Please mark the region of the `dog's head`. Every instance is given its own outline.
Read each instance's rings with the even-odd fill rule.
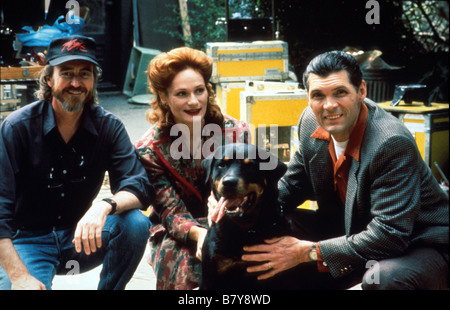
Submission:
[[[251,221],[251,218],[257,217],[261,210],[255,210],[266,191],[270,191],[276,194],[278,180],[283,176],[287,169],[286,165],[277,159],[274,155],[259,147],[248,144],[239,143],[237,144],[229,144],[219,147],[216,151],[207,158],[202,161],[202,167],[206,173],[206,182],[210,182],[212,190],[218,201],[222,196],[226,200],[225,215],[237,221]]]

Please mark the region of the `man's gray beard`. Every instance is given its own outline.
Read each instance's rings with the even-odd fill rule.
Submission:
[[[92,93],[88,94],[88,95],[84,101],[80,101],[76,103],[70,103],[70,101],[65,101],[63,98],[62,93],[58,92],[53,92],[53,96],[60,101],[62,106],[66,111],[71,112],[78,112],[82,110],[85,104],[89,105],[89,104],[93,99],[93,95]],[[71,99],[74,101],[77,99]]]
[[[61,103],[63,108],[67,111],[70,112],[77,112],[81,111],[84,105],[84,102],[80,102],[74,105],[72,105],[65,101],[62,101],[60,100]]]

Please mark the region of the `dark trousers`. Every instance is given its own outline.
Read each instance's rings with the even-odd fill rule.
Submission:
[[[435,249],[427,247],[415,247],[407,250],[403,256],[377,261],[370,261],[367,267],[355,271],[348,276],[340,278],[333,278],[328,272],[318,272],[316,263],[301,264],[292,270],[299,281],[299,289],[346,289],[362,282],[362,289],[367,290],[405,290],[409,289],[424,290],[431,290],[448,289],[449,283],[448,253],[443,253]],[[327,219],[319,219],[315,211],[303,210],[297,210],[288,216],[294,236],[300,239],[311,241],[318,241],[340,236],[345,234],[343,225],[344,221],[338,216]]]
[[[449,270],[447,257],[435,249],[423,247],[417,247],[408,250],[403,256],[382,260],[374,265],[371,270],[367,271],[363,278],[362,287],[365,290],[441,290],[448,289]]]

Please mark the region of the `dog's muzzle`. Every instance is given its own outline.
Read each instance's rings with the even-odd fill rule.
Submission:
[[[225,213],[231,215],[242,215],[246,212],[250,212],[256,204],[258,199],[262,194],[264,189],[261,185],[254,183],[247,184],[239,178],[235,177],[223,177],[217,185],[217,188],[219,195],[225,198]]]

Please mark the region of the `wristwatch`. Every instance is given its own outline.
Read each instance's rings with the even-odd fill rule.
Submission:
[[[109,215],[113,215],[116,211],[117,207],[117,204],[113,199],[109,198],[106,198],[102,199],[102,200],[110,204],[112,207],[111,211],[110,211]]]
[[[311,261],[317,261],[318,259],[318,257],[316,247],[317,244],[315,243],[313,243],[310,251],[308,255]]]

